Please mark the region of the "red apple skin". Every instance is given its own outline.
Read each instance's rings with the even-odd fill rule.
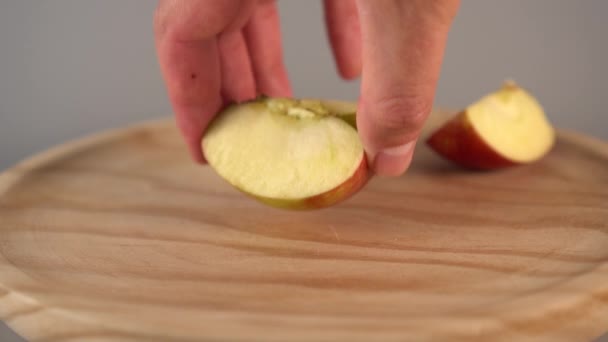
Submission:
[[[515,166],[519,163],[504,157],[497,152],[483,140],[473,127],[464,111],[458,114],[447,122],[435,132],[427,139],[427,144],[437,153],[447,159],[461,166],[472,169],[483,170],[492,170]]]
[[[343,183],[335,188],[312,197],[299,199],[281,199],[261,197],[246,192],[244,193],[263,203],[276,208],[295,210],[310,210],[321,209],[331,207],[349,198],[355,194],[365,186],[371,177],[371,173],[368,167],[367,158],[364,156],[359,166],[355,171],[352,176]]]

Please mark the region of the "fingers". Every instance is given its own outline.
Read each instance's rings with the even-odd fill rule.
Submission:
[[[221,105],[220,88],[220,65],[216,39],[207,39],[209,40],[192,43],[171,41],[160,41],[158,47],[159,60],[164,79],[168,89],[169,98],[175,113],[177,123],[188,145],[193,159],[199,162],[205,161],[201,150],[200,140],[205,129],[215,113],[219,110]]]
[[[161,71],[165,81],[178,126],[182,132],[194,160],[204,162],[200,142],[203,132],[221,105],[221,91],[220,57],[216,35],[230,27],[233,23],[243,22],[247,14],[242,11],[253,6],[242,6],[242,1],[234,0],[213,1],[209,0],[166,0],[159,3],[154,19],[156,47]]]
[[[421,129],[433,105],[435,88],[438,80],[449,28],[459,4],[459,0],[374,0],[357,0],[362,34],[363,59],[361,94],[357,119],[358,128],[369,158],[376,173],[380,175],[395,176],[402,174],[410,164],[415,144]]]
[[[218,41],[221,65],[221,90],[222,96],[225,102],[241,102],[255,97],[256,93],[255,82],[249,55],[245,41],[241,30],[221,34]]]
[[[253,0],[160,0],[155,13],[154,22],[154,29],[156,38],[186,41],[202,41],[213,37],[221,32],[239,29],[243,26],[257,3]]]
[[[244,30],[245,39],[248,47],[258,92],[270,96],[283,96],[290,97],[292,93],[283,59],[280,29],[279,15],[275,1],[262,1],[257,6]]]
[[[361,32],[356,4],[355,0],[324,0],[324,10],[327,30],[332,49],[340,75],[346,79],[352,79],[358,77],[361,72]]]

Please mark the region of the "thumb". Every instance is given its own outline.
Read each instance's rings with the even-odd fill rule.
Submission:
[[[357,124],[361,137],[375,174],[387,176],[397,176],[405,172],[411,161],[415,144],[423,125],[433,106],[435,90],[439,75],[449,28],[459,4],[459,0],[380,0],[376,1],[358,0],[358,6],[362,35],[362,57],[363,61],[361,91]]]

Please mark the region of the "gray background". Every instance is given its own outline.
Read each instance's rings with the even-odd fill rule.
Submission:
[[[156,63],[152,34],[152,13],[157,1],[115,0],[96,1],[68,0],[43,1],[27,0],[0,0],[0,171],[32,154],[56,144],[97,131],[169,114],[170,110]],[[438,104],[462,107],[498,85],[506,78],[512,78],[535,93],[544,105],[549,117],[556,125],[608,139],[608,116],[605,112],[608,47],[605,15],[608,11],[608,1],[537,0],[533,1],[466,0],[463,4],[452,30],[436,100]],[[281,0],[279,4],[281,10],[286,61],[296,96],[326,97],[356,100],[359,82],[342,82],[336,74],[325,34],[319,1]],[[7,330],[0,326],[0,342],[16,341]]]

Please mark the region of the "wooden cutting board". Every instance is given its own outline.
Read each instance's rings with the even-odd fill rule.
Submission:
[[[399,179],[375,179],[359,195],[334,208],[311,212],[291,212],[265,207],[232,189],[208,168],[191,164],[171,119],[142,125],[68,144],[18,165],[0,176],[0,316],[16,331],[32,341],[535,341],[588,341],[608,330],[608,144],[563,131],[554,149],[541,163],[495,172],[469,172],[453,167],[420,144],[411,171]]]

